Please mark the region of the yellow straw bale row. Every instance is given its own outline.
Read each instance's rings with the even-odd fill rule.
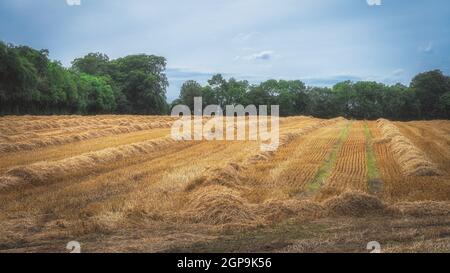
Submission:
[[[389,146],[393,153],[396,160],[401,167],[404,174],[408,176],[431,176],[440,175],[440,171],[434,163],[430,161],[424,152],[419,149],[407,138],[402,134],[396,126],[389,121],[384,119],[378,120],[378,125],[385,139],[389,142]]]
[[[115,135],[153,129],[158,128],[169,128],[172,124],[169,122],[163,122],[159,121],[155,122],[146,124],[137,124],[126,126],[120,126],[113,128],[101,130],[93,130],[82,133],[71,135],[53,136],[36,138],[25,141],[13,143],[0,143],[0,152],[6,153],[9,152],[15,152],[27,150],[32,150],[49,146],[55,145],[59,145],[81,141],[91,139]]]
[[[177,142],[169,137],[163,138],[110,148],[98,151],[88,153],[56,161],[44,161],[25,166],[16,167],[7,171],[6,175],[0,178],[0,188],[6,189],[11,186],[28,184],[35,185],[43,185],[72,174],[84,174],[92,171],[103,165],[110,164],[118,160],[122,160],[136,156],[148,154],[168,147],[175,144]]]

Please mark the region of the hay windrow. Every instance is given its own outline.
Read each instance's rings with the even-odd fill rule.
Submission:
[[[424,201],[420,202],[404,202],[398,203],[392,206],[392,208],[399,211],[402,215],[418,217],[433,216],[446,216],[450,217],[450,203],[448,202]]]
[[[55,145],[59,145],[82,141],[97,138],[135,132],[140,131],[153,129],[158,128],[169,128],[173,123],[160,121],[161,122],[156,122],[130,125],[126,126],[119,126],[112,128],[99,130],[97,129],[93,129],[82,133],[70,135],[55,136],[35,138],[30,139],[26,141],[11,143],[0,143],[0,152],[6,153],[11,152],[15,152],[27,150],[31,150],[45,147]]]
[[[434,163],[429,160],[425,153],[416,147],[409,139],[404,136],[396,126],[389,121],[384,119],[378,120],[378,125],[385,139],[389,140],[389,146],[393,153],[396,160],[402,169],[403,173],[408,176],[432,176],[441,175],[440,171]]]
[[[22,184],[22,180],[20,177],[10,176],[2,176],[4,177],[0,177],[0,192],[6,191],[11,188],[18,186]]]
[[[245,167],[235,162],[230,162],[225,167],[219,168],[214,169],[195,179],[190,182],[185,188],[185,192],[191,192],[199,188],[199,187],[203,187],[211,185],[219,185],[228,187],[233,188],[240,188],[240,176],[239,172]]]
[[[217,184],[218,185],[222,185],[230,187],[236,187],[239,183],[239,172],[260,161],[269,160],[274,153],[273,151],[256,151],[255,153],[251,154],[241,162],[230,162],[224,167],[215,169],[200,177],[192,181],[185,189],[185,191],[192,191],[198,187]],[[343,118],[337,118],[335,119],[317,122],[299,129],[293,132],[287,133],[280,136],[280,141],[279,145],[282,147],[288,144],[298,137],[308,134],[315,130],[338,122],[344,120]]]
[[[70,129],[74,129],[77,127],[88,127],[90,128],[102,126],[122,126],[133,125],[139,123],[146,123],[161,124],[169,122],[172,122],[177,119],[172,117],[150,116],[116,116],[112,115],[96,116],[56,116],[42,116],[36,117],[32,116],[26,117],[17,117],[11,116],[2,118],[2,123],[0,126],[0,132],[6,132],[9,134],[26,133],[34,131],[47,130],[55,130],[59,129],[63,130]]]
[[[230,162],[224,167],[215,169],[200,177],[192,181],[186,186],[185,191],[190,192],[201,186],[216,185],[221,185],[234,188],[240,188],[240,177],[239,175],[240,171],[249,167],[259,161],[269,160],[274,153],[273,151],[265,151],[263,152],[256,152],[256,154],[251,155],[241,162]],[[334,124],[345,119],[341,118],[337,118],[331,120],[321,121],[304,127],[295,131],[280,136],[280,146],[284,146],[288,144],[298,137],[308,134],[317,129]]]
[[[306,135],[318,129],[335,124],[346,119],[340,117],[335,119],[325,120],[308,125],[297,130],[296,131],[287,133],[280,136],[279,143],[279,148],[287,145],[291,142],[296,138]],[[264,151],[266,152],[261,152],[249,158],[249,160],[245,163],[246,165],[255,163],[261,161],[268,160],[272,156],[274,152],[270,151]]]
[[[323,206],[319,203],[307,200],[287,199],[289,200],[268,200],[262,204],[257,207],[256,213],[261,217],[268,223],[276,223],[284,220],[289,218],[293,218],[305,220],[321,218],[321,217],[325,216]]]
[[[362,217],[374,215],[379,215],[384,214],[388,211],[386,206],[380,199],[376,197],[362,192],[354,191],[349,191],[344,193],[339,196],[331,198],[322,203],[327,212],[331,216],[343,216]]]
[[[211,186],[202,187],[198,189],[190,195],[190,199],[187,204],[187,208],[185,212],[185,216],[195,223],[200,223],[219,226],[228,225],[233,225],[254,226],[260,224],[261,221],[254,212],[251,206],[240,196],[238,191],[219,185],[209,185]]]
[[[6,174],[6,176],[0,177],[0,184],[12,184],[7,181],[15,180],[16,183],[38,185],[46,184],[59,178],[72,174],[86,173],[97,168],[101,165],[109,164],[115,161],[147,154],[173,145],[176,141],[169,137],[151,140],[138,143],[111,148],[84,154],[56,161],[35,163],[30,165],[17,167],[9,170]]]
[[[339,196],[329,199],[322,203],[320,203],[309,200],[288,199],[284,200],[268,200],[260,204],[251,204],[241,197],[238,190],[218,185],[209,185],[198,189],[191,194],[187,204],[187,208],[183,215],[192,222],[205,224],[214,226],[233,225],[239,224],[246,227],[254,227],[274,224],[292,218],[299,220],[312,220],[327,217],[363,217],[372,216],[391,215],[394,209],[387,206],[378,198],[361,192],[346,192]]]
[[[38,150],[4,155],[0,177],[1,239],[4,250],[36,250],[34,242],[36,238],[49,242],[56,238],[55,249],[61,248],[58,242],[69,236],[88,238],[107,238],[121,245],[121,249],[147,249],[150,237],[158,241],[173,241],[171,252],[183,249],[241,249],[250,251],[286,249],[286,245],[301,243],[300,247],[290,249],[303,251],[328,250],[339,250],[345,243],[350,251],[357,249],[364,251],[367,241],[383,239],[378,235],[387,232],[386,241],[404,244],[426,236],[433,244],[438,240],[446,240],[450,212],[448,176],[408,177],[404,175],[390,146],[392,138],[384,137],[376,122],[368,121],[367,125],[373,134],[374,151],[385,191],[376,197],[360,192],[345,192],[349,190],[367,191],[368,177],[379,177],[367,175],[368,161],[364,154],[369,139],[364,134],[363,121],[353,121],[348,140],[336,156],[337,160],[334,179],[318,192],[306,196],[305,187],[328,157],[339,133],[348,121],[295,118],[280,119],[280,149],[273,152],[261,152],[258,141],[209,143],[205,141],[193,142],[156,139],[169,130],[146,130],[142,132],[123,135],[127,130],[143,130],[147,123],[171,122],[164,117],[151,119],[146,117],[110,117],[100,116],[92,118],[5,117],[0,125],[0,142],[10,144],[16,142],[20,145],[32,139],[41,140],[115,128],[119,134],[113,137]],[[394,123],[436,163],[443,172],[447,173],[445,148],[448,141],[449,121],[444,125],[424,120],[426,127],[414,122],[405,126]],[[173,234],[181,238],[195,234],[206,238],[200,245],[188,240],[170,239]],[[416,158],[408,158],[405,150],[397,152],[421,169]],[[31,130],[27,132],[24,128],[49,126],[61,128]],[[399,237],[390,237],[391,230],[399,233]],[[131,241],[144,247],[130,246]],[[83,136],[76,136],[81,142]]]
[[[193,196],[194,201],[188,214],[195,215],[194,221],[204,222],[208,224],[217,225],[233,224],[234,220],[246,226],[257,225],[270,222],[271,223],[276,221],[294,216],[304,218],[313,218],[323,215],[323,208],[317,203],[306,201],[298,201],[290,200],[281,202],[279,201],[270,201],[260,205],[249,205],[239,195],[239,189],[241,189],[239,172],[260,160],[268,160],[273,154],[273,152],[259,152],[240,163],[231,162],[224,167],[215,170],[194,180],[185,188],[185,192],[190,192]],[[334,124],[345,119],[338,118],[331,120],[318,122],[302,128],[294,132],[285,134],[280,137],[280,146],[284,146],[288,144],[296,138],[307,134],[317,129]]]

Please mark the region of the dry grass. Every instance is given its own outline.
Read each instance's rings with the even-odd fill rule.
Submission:
[[[275,152],[260,152],[260,141],[174,141],[166,134],[173,118],[129,116],[67,117],[0,117],[0,145],[22,145],[26,143],[44,143],[25,150],[0,155],[0,252],[63,251],[66,242],[79,238],[91,251],[171,251],[192,245],[197,250],[203,242],[206,250],[245,250],[242,244],[251,241],[248,251],[258,251],[282,237],[290,240],[280,245],[271,246],[270,251],[329,251],[350,250],[356,237],[365,241],[365,234],[376,230],[370,224],[378,218],[378,226],[410,218],[428,236],[426,241],[407,244],[415,225],[409,225],[404,232],[382,230],[390,235],[389,251],[417,251],[421,247],[430,251],[442,249],[438,246],[447,239],[441,228],[447,224],[444,219],[450,214],[450,187],[448,153],[442,152],[437,155],[438,147],[450,148],[445,133],[450,124],[444,121],[394,124],[388,121],[367,122],[372,137],[373,153],[378,167],[382,191],[375,196],[368,194],[367,138],[363,121],[353,121],[335,156],[328,177],[318,191],[306,193],[306,188],[329,159],[341,133],[349,122],[343,118],[324,120],[307,117],[293,117],[280,120],[280,147]],[[220,236],[242,236],[232,239],[235,243],[226,248]],[[324,235],[312,222],[333,226]],[[109,133],[72,141],[81,135],[98,134]],[[297,236],[312,236],[296,242]],[[434,218],[433,227],[424,224]],[[264,229],[264,237],[254,234]],[[287,228],[284,223],[296,223]]]
[[[245,227],[257,225],[259,220],[252,210],[248,203],[241,197],[238,192],[227,187],[213,185],[200,188],[191,194],[189,203],[187,205],[187,213],[194,222],[195,223],[200,223],[219,226],[221,228],[229,228],[231,226],[235,228],[238,226]]]
[[[403,215],[418,217],[431,216],[450,216],[450,203],[448,202],[424,201],[420,202],[404,202],[398,203],[393,206],[394,209],[399,211]]]
[[[100,166],[111,163],[115,161],[150,153],[168,146],[172,145],[176,142],[170,137],[161,139],[148,141],[112,148],[108,148],[103,150],[85,154],[57,161],[49,162],[43,162],[35,163],[31,165],[13,168],[7,172],[5,176],[0,177],[0,185],[4,189],[9,189],[8,185],[26,184],[37,185],[41,185],[71,175],[85,173],[94,170]]]
[[[378,122],[385,139],[389,140],[390,146],[398,162],[407,176],[429,176],[440,175],[440,172],[436,165],[428,159],[425,153],[415,146],[412,143],[409,139],[402,135],[398,128],[389,121],[381,119]]]
[[[84,132],[66,135],[59,135],[47,137],[40,137],[37,133],[27,134],[22,134],[22,135],[8,138],[14,143],[0,143],[0,152],[5,153],[16,152],[26,150],[31,150],[54,145],[60,145],[77,142],[85,141],[91,139],[104,137],[123,134],[134,132],[159,128],[170,128],[172,122],[156,122],[140,124],[132,124],[128,123],[121,123],[120,126],[116,126],[112,128],[105,129],[91,128],[83,130]],[[79,127],[72,129],[64,129],[64,133],[70,133],[80,131]],[[26,141],[20,141],[26,139]],[[83,127],[82,129],[87,127]]]
[[[357,192],[346,192],[339,196],[330,198],[323,203],[324,206],[330,216],[341,216],[364,217],[368,217],[376,215],[381,215],[387,212],[385,204],[383,204],[381,200],[374,196],[369,195],[365,193],[355,191]]]

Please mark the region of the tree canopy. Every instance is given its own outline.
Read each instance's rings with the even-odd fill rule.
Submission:
[[[61,63],[49,59],[49,50],[36,50],[26,46],[17,46],[0,42],[0,114],[102,114],[107,113],[130,114],[167,114],[170,108],[166,100],[166,90],[168,86],[168,80],[165,73],[167,59],[159,56],[143,54],[127,56],[112,60],[106,54],[98,53],[90,53],[83,57],[74,59],[70,68],[63,67]],[[279,105],[281,116],[308,115],[324,118],[330,118],[339,116],[358,119],[376,119],[380,117],[397,120],[430,119],[450,119],[450,77],[437,70],[417,74],[408,86],[401,84],[389,85],[371,81],[346,81],[338,83],[331,87],[311,87],[299,80],[269,80],[256,84],[251,84],[247,81],[233,78],[225,79],[222,74],[213,75],[206,85],[202,85],[192,80],[187,81],[182,85],[179,98],[171,104],[185,104],[193,110],[195,97],[202,97],[204,106],[213,104],[220,105],[224,110],[226,105],[268,105]]]
[[[340,116],[357,119],[368,119],[387,118],[397,120],[427,119],[436,118],[448,119],[450,107],[450,92],[449,77],[444,75],[440,70],[418,74],[412,81],[409,87],[402,84],[388,85],[370,81],[361,81],[357,82],[347,81],[338,83],[331,87],[309,87],[299,80],[268,80],[258,84],[250,84],[246,81],[239,81],[233,78],[227,80],[220,74],[214,75],[204,87],[192,80],[186,82],[182,87],[180,97],[171,105],[182,104],[188,105],[192,110],[194,96],[203,97],[203,103],[220,105],[224,110],[226,105],[233,105],[240,104],[245,106],[250,105],[280,105],[280,116],[309,115],[322,118],[330,118]]]
[[[59,63],[49,59],[47,50],[37,50],[24,46],[16,46],[0,42],[0,114],[93,114],[112,113],[135,114],[166,114],[168,109],[166,101],[166,91],[168,83],[165,73],[166,60],[162,57],[151,55],[131,55],[111,61],[107,55],[99,53],[91,53],[81,58],[74,59],[70,68],[65,68]]]

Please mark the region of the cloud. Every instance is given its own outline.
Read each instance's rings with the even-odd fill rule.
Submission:
[[[168,68],[166,69],[166,73],[171,79],[180,80],[189,80],[194,79],[192,80],[199,79],[204,79],[210,77],[216,73],[207,72],[191,71],[193,70],[178,68]]]
[[[167,91],[167,98],[169,102],[170,102],[177,98],[181,87],[184,82],[190,80],[194,80],[202,84],[206,84],[207,81],[216,73],[212,72],[203,72],[180,68],[166,68],[166,74],[169,80],[169,87]],[[228,74],[221,73],[225,76]]]
[[[419,51],[425,53],[432,53],[434,51],[433,46],[433,42],[430,41],[428,44],[419,46]]]
[[[393,74],[393,76],[397,77],[402,75],[403,73],[404,75],[405,70],[403,69],[397,69],[395,70],[394,70],[392,74]]]
[[[260,33],[258,32],[252,32],[248,33],[240,33],[233,38],[233,41],[240,42],[245,42],[250,40],[260,35]]]
[[[311,86],[330,87],[340,82],[347,81],[349,80],[354,82],[363,80],[366,79],[358,76],[350,75],[329,75],[331,76],[318,77],[318,78],[314,77],[310,78],[303,78],[300,80],[304,81],[307,85]]]
[[[263,0],[227,1],[191,0],[183,1],[171,0],[161,1],[153,0],[113,1],[109,0],[81,1],[81,7],[66,6],[66,0],[0,0],[0,39],[9,42],[50,49],[51,59],[60,60],[68,67],[73,59],[97,51],[107,54],[113,59],[131,54],[147,53],[166,57],[169,68],[183,68],[182,71],[167,71],[171,84],[168,97],[177,98],[181,82],[191,78],[203,83],[215,72],[225,72],[240,78],[250,78],[253,82],[269,78],[297,79],[312,78],[311,82],[328,85],[345,78],[333,78],[332,75],[355,75],[363,77],[367,75],[377,75],[381,78],[408,80],[414,73],[437,68],[449,73],[450,44],[445,39],[448,35],[448,0],[437,0],[432,6],[426,1],[357,1],[305,0]],[[434,18],[423,25],[423,14],[425,10]],[[406,71],[397,78],[392,73],[400,67]],[[381,8],[389,3],[389,9]]]
[[[72,6],[80,6],[81,4],[81,0],[66,0],[67,5]]]
[[[236,55],[235,60],[239,60],[241,59],[250,61],[255,60],[259,60],[266,61],[271,60],[274,56],[274,51],[270,50],[264,50],[266,51],[261,51],[253,54],[241,57],[242,56],[237,56]]]
[[[376,6],[374,5],[379,6],[382,4],[382,0],[366,0],[368,5],[371,6]]]
[[[272,57],[274,52],[272,51],[262,51],[258,53],[256,53],[250,56],[252,59],[259,60],[270,60]]]

